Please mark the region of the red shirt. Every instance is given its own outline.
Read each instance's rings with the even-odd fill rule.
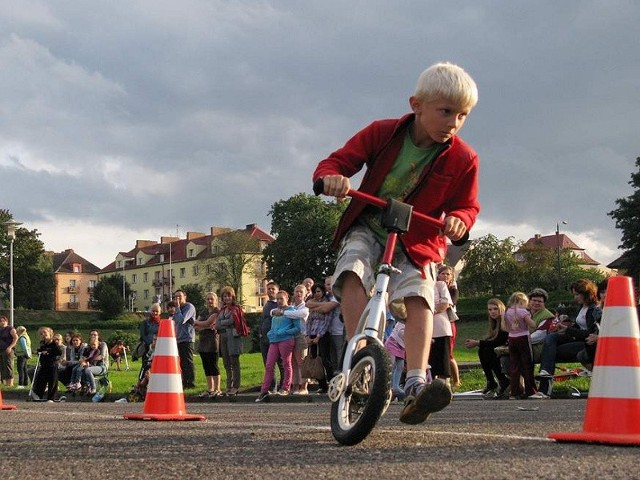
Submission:
[[[424,169],[416,187],[403,201],[414,206],[415,210],[438,219],[444,216],[454,216],[462,220],[468,229],[472,227],[481,207],[477,199],[479,160],[477,154],[472,148],[455,135],[436,159]],[[366,165],[367,169],[359,189],[368,194],[375,195],[399,154],[402,147],[406,131],[413,121],[414,115],[410,114],[401,118],[376,121],[356,134],[341,148],[320,162],[313,175],[314,181],[327,175],[340,175],[351,177]],[[416,222],[412,222],[410,231],[400,237],[405,250],[411,260],[418,265],[423,266],[430,262],[441,262],[444,256],[443,239],[436,228]],[[352,198],[335,232],[334,248],[365,209],[366,204]]]

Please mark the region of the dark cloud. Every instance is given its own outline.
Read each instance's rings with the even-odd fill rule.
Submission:
[[[188,230],[207,230],[212,225],[242,226],[255,222],[269,230],[268,210],[275,201],[309,189],[314,165],[372,119],[404,114],[419,72],[435,61],[450,60],[468,69],[480,87],[480,102],[461,134],[481,155],[481,198],[483,210],[477,233],[483,235],[483,224],[494,231],[526,238],[536,232],[551,234],[558,219],[568,219],[567,231],[588,242],[591,256],[604,262],[614,259],[620,235],[606,213],[615,207],[614,200],[631,192],[627,183],[638,151],[636,137],[640,66],[633,35],[640,18],[640,8],[633,2],[461,2],[445,6],[417,0],[395,4],[381,1],[263,2],[245,3],[141,1],[119,6],[106,3],[26,2],[0,14],[0,61],[8,74],[0,77],[0,99],[3,127],[0,131],[0,170],[3,180],[0,202],[22,220],[47,234],[55,219],[69,218],[141,232],[167,233],[178,223]],[[65,232],[63,248],[91,249],[74,245],[74,232]]]

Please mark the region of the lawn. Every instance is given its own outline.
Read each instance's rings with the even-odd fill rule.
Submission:
[[[483,321],[473,321],[459,320],[457,324],[458,332],[454,355],[460,365],[466,362],[478,363],[477,349],[468,349],[464,347],[464,340],[468,338],[480,339],[487,335],[487,323]],[[243,354],[240,359],[241,367],[241,384],[243,390],[255,388],[260,385],[264,371],[261,354],[257,352]],[[110,371],[109,376],[112,383],[112,397],[125,396],[136,382],[141,365],[140,359],[133,363],[129,357],[129,370],[126,370],[123,362],[121,371],[117,371],[113,365]],[[478,368],[470,368],[462,372],[462,386],[458,391],[466,391],[484,388],[485,380],[482,371]],[[207,389],[201,362],[199,355],[195,354],[194,359],[196,375],[196,388],[184,391],[188,395],[196,395]],[[557,391],[566,391],[570,385],[584,390],[588,390],[588,380],[580,379],[564,382],[554,387]],[[221,372],[221,384],[223,391],[225,388],[226,376],[221,359],[219,365]],[[114,331],[102,329],[103,338],[109,338]],[[31,361],[35,364],[35,358]],[[126,333],[130,333],[128,328]]]

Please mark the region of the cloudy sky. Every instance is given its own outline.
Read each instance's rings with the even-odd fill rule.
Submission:
[[[102,268],[120,251],[131,250],[136,239],[159,240],[160,236],[191,231],[208,232],[212,225],[240,228],[253,222],[270,232],[269,209],[273,203],[309,189],[315,165],[373,119],[397,117],[408,111],[408,101],[421,70],[443,59],[463,66],[479,85],[480,100],[460,134],[480,153],[482,211],[471,238],[488,234],[525,240],[536,233],[554,234],[557,222],[568,221],[560,228],[597,260],[606,264],[619,256],[620,233],[607,213],[615,208],[615,200],[633,193],[628,182],[639,154],[640,62],[637,33],[640,22],[640,5],[634,1],[479,1],[439,2],[427,0],[381,1],[277,1],[133,0],[116,2],[34,1],[2,1],[0,15],[0,208],[8,208],[26,227],[39,230],[46,249],[58,251],[70,248]]]

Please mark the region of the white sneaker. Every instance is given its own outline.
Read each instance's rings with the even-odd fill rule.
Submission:
[[[528,398],[531,399],[549,399],[550,397],[539,391],[534,394],[529,396]]]
[[[23,385],[19,385],[15,387],[17,388],[15,389],[24,389],[27,387]]]
[[[538,376],[540,377],[551,378],[554,376],[545,370],[543,369],[539,371]]]
[[[31,395],[32,399],[36,401],[40,401],[40,397],[36,394],[34,393],[36,392],[31,391]]]

